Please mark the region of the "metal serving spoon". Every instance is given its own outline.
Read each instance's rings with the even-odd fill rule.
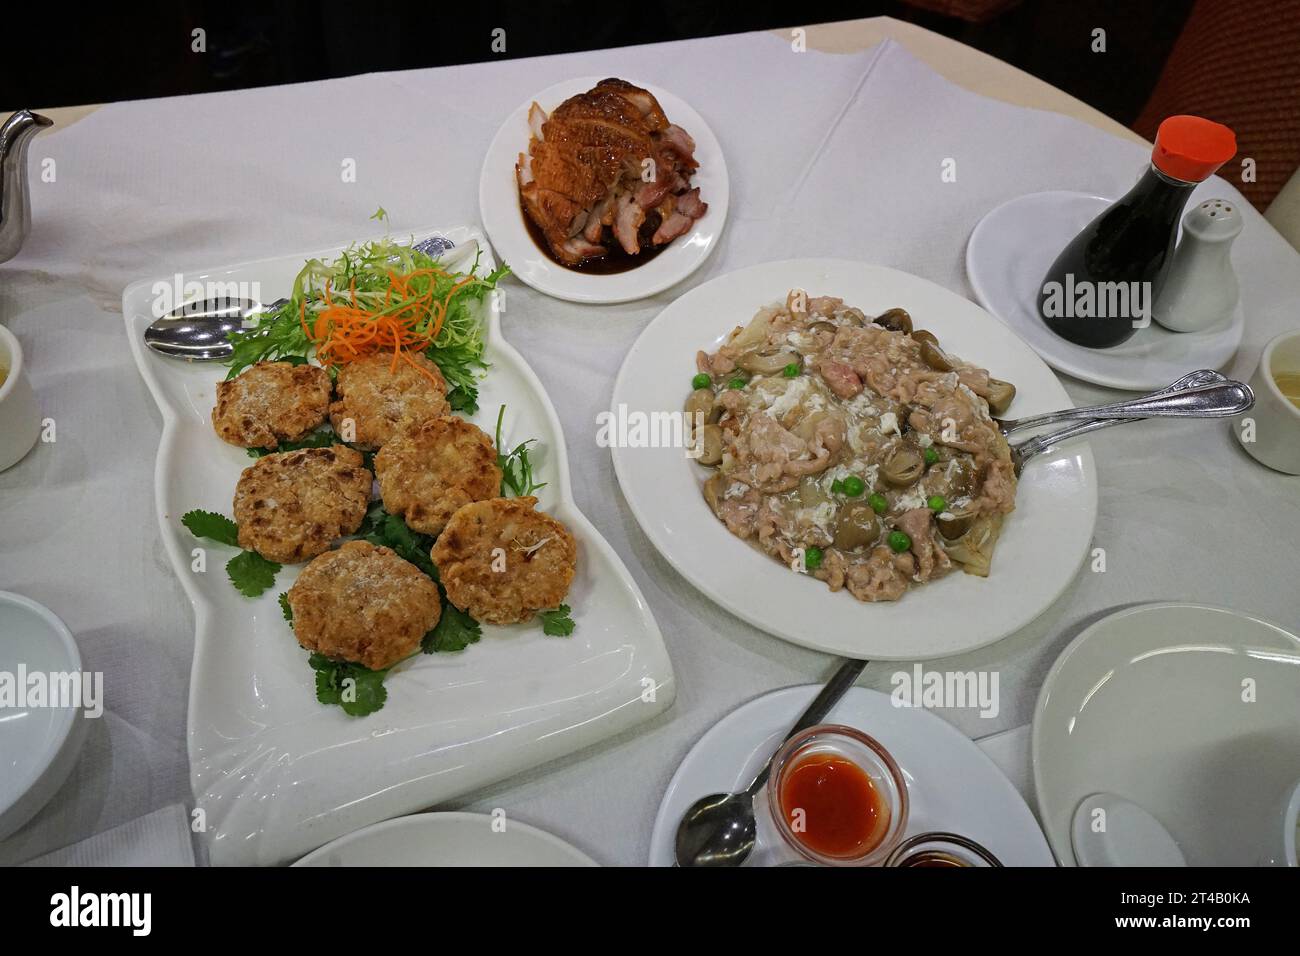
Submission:
[[[1253,406],[1254,394],[1247,385],[1226,378],[1213,370],[1197,370],[1165,388],[1131,400],[1101,405],[1072,408],[1019,419],[994,419],[1005,437],[1014,432],[1070,420],[1109,419],[1139,419],[1151,417],[1230,417],[1243,412]]]
[[[754,796],[767,782],[771,765],[771,756],[745,792],[737,793],[714,793],[697,800],[687,811],[679,824],[675,841],[675,857],[678,867],[733,867],[741,865],[749,856],[755,844],[756,824],[753,807]],[[868,662],[864,660],[846,659],[784,738],[783,743],[795,735],[822,722],[826,715],[855,682]]]
[[[1234,416],[1249,410],[1255,402],[1254,393],[1248,385],[1228,379],[1211,370],[1198,370],[1177,381],[1164,390],[1134,401],[1110,406],[1093,406],[1093,411],[1143,403],[1155,403],[1163,396],[1183,403],[1182,407],[1189,410],[1162,413],[1167,416],[1217,418]],[[1010,448],[1014,470],[1018,477],[1029,460],[1063,442],[1100,429],[1142,419],[1138,417],[1095,418],[1077,423],[1055,432],[1037,436]]]
[[[165,356],[190,361],[217,361],[229,358],[233,351],[228,335],[243,328],[246,321],[253,316],[274,311],[289,301],[283,298],[266,305],[245,299],[219,298],[192,302],[156,320],[144,330],[144,341],[149,348]],[[455,247],[454,243],[442,236],[434,235],[414,245],[413,249],[436,258]]]

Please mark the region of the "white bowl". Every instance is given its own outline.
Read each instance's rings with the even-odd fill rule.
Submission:
[[[69,776],[85,738],[86,726],[80,707],[13,707],[0,702],[0,839],[5,839],[26,824],[53,796]],[[81,657],[71,633],[63,622],[45,607],[21,595],[0,591],[0,681],[17,682],[20,664],[27,673],[73,673],[81,671]]]
[[[1256,397],[1256,404],[1250,411],[1234,420],[1233,430],[1245,451],[1265,466],[1287,474],[1300,475],[1300,409],[1283,395],[1275,378],[1282,373],[1300,371],[1300,330],[1292,330],[1276,336],[1265,347],[1259,365],[1250,382]]]

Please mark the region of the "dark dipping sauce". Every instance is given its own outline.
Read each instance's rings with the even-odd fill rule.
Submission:
[[[608,250],[604,256],[588,259],[577,265],[571,265],[563,262],[553,254],[543,232],[520,205],[520,214],[530,236],[539,250],[551,261],[561,267],[574,272],[595,275],[606,275],[623,273],[643,265],[656,257],[672,243],[655,247],[649,243],[660,223],[660,217],[656,214],[648,215],[639,232],[639,238],[642,251],[637,256],[629,255],[612,236],[608,227],[604,228],[605,238],[601,240]]]
[[[810,850],[822,856],[847,860],[865,856],[879,845],[889,825],[889,809],[868,774],[855,763],[838,755],[822,753],[808,755],[784,771],[780,793],[781,811],[795,838]]]

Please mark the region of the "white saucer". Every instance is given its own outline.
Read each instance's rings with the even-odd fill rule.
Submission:
[[[1272,812],[1300,776],[1300,637],[1242,613],[1192,604],[1141,605],[1117,612],[1085,629],[1064,651],[1048,673],[1036,705],[1032,731],[1034,781],[1043,827],[1058,858],[1066,865],[1078,865],[1071,841],[1072,821],[1081,799],[1103,791],[1131,801],[1156,817],[1179,845],[1188,865],[1258,865],[1267,858],[1272,837],[1281,838],[1281,815]],[[1247,680],[1252,682],[1254,700],[1245,701]]]
[[[906,836],[937,830],[956,832],[985,845],[1005,866],[1054,866],[1052,854],[1028,806],[1011,783],[975,743],[939,717],[923,710],[896,707],[887,694],[854,686],[830,712],[825,722],[850,725],[876,738],[893,755],[907,781],[910,807]],[[820,689],[818,684],[779,689],[742,705],[706,732],[685,757],[668,786],[653,827],[649,863],[653,866],[673,866],[675,832],[680,819],[694,801],[710,793],[745,789]],[[765,851],[761,826],[760,840],[752,859],[759,859]]]
[[[585,854],[556,837],[534,827],[505,818],[495,823],[491,815],[461,812],[444,812],[412,815],[381,822],[337,839],[302,858],[293,865],[305,867],[435,866],[440,867],[593,867],[598,865]]]
[[[703,118],[683,100],[659,87],[632,79],[628,80],[654,94],[670,122],[682,127],[696,142],[695,156],[700,165],[690,183],[700,188],[700,197],[709,207],[692,232],[680,237],[647,263],[621,273],[602,275],[574,271],[557,264],[535,244],[524,222],[514,168],[520,152],[527,152],[530,132],[526,113],[535,101],[548,113],[570,96],[592,89],[603,77],[592,76],[564,81],[528,98],[504,122],[486,153],[480,180],[480,215],[498,258],[508,264],[516,277],[539,292],[564,300],[590,304],[627,302],[651,296],[676,284],[700,267],[717,244],[727,217],[729,202],[729,180],[721,146]]]
[[[1198,332],[1174,333],[1153,322],[1121,345],[1107,349],[1089,349],[1069,342],[1048,329],[1037,314],[1037,300],[1040,284],[1057,256],[1077,233],[1113,201],[1084,193],[1055,191],[1023,195],[991,210],[976,226],[968,243],[966,261],[968,275],[978,301],[1011,328],[1052,367],[1080,379],[1107,387],[1145,391],[1163,387],[1190,371],[1201,368],[1221,368],[1229,362],[1241,342],[1245,316],[1239,303],[1233,315],[1214,327]]]

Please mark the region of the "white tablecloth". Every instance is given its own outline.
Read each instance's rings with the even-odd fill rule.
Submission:
[[[707,602],[652,551],[621,498],[607,451],[595,446],[596,424],[625,351],[650,319],[685,288],[751,263],[800,255],[850,257],[901,268],[970,296],[962,259],[969,231],[988,209],[1018,194],[1061,187],[1115,196],[1136,180],[1144,151],[1065,117],[992,102],[950,85],[890,42],[856,55],[798,53],[772,34],[754,34],[584,54],[363,77],[253,91],[111,105],[32,144],[32,170],[53,159],[55,182],[33,181],[34,232],[20,257],[0,267],[0,318],[23,342],[43,410],[57,422],[57,439],[0,476],[0,585],[50,605],[76,633],[88,668],[104,671],[108,713],[95,724],[74,778],[35,822],[0,847],[0,863],[30,858],[189,797],[184,725],[194,631],[192,613],[165,559],[153,513],[153,464],[161,421],[130,359],[119,310],[121,289],[134,278],[323,247],[372,233],[371,213],[383,205],[396,231],[477,222],[478,165],[502,118],[534,92],[571,75],[608,74],[658,84],[688,99],[710,123],[727,153],[733,193],[730,219],[714,257],[682,287],[636,304],[589,308],[551,300],[510,282],[504,328],[548,388],[566,430],[576,499],[634,573],[663,629],[681,688],[674,709],[638,731],[465,798],[455,807],[505,810],[568,839],[605,864],[642,864],[655,810],[680,757],[713,722],[743,701],[773,688],[824,679],[833,661],[766,636]],[[927,667],[1000,671],[1001,707],[993,719],[965,709],[939,712],[973,738],[1025,724],[1051,660],[1080,629],[1118,606],[1151,600],[1190,599],[1251,611],[1291,626],[1298,622],[1293,560],[1300,527],[1298,481],[1266,471],[1244,455],[1222,423],[1170,422],[1117,429],[1094,440],[1102,489],[1097,543],[1109,552],[1106,574],[1083,573],[1061,599],[1032,625],[985,650]],[[1253,210],[1243,207],[1247,225],[1234,250],[1247,319],[1245,342],[1228,372],[1248,378],[1268,337],[1299,322],[1300,258]],[[886,690],[897,665],[871,665],[860,683]],[[1074,401],[1091,404],[1115,393],[1067,380]],[[940,181],[944,159],[956,160],[956,182]],[[347,159],[356,161],[356,183],[341,182]]]

